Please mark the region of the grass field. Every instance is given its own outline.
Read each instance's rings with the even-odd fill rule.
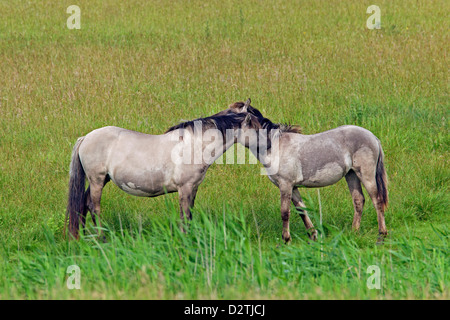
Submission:
[[[449,1],[212,1],[34,1],[0,1],[0,299],[449,299],[449,131]],[[178,231],[177,193],[150,199],[129,196],[112,184],[106,185],[102,201],[102,214],[108,241],[102,244],[90,235],[78,242],[67,242],[63,233],[71,150],[77,138],[100,126],[113,125],[157,135],[182,120],[210,115],[251,96],[252,104],[273,121],[299,124],[307,135],[345,124],[355,124],[371,130],[382,142],[389,181],[390,205],[385,215],[389,236],[384,246],[376,246],[377,218],[371,202],[367,199],[359,234],[352,233],[353,205],[345,181],[320,190],[320,204],[317,189],[300,190],[323,237],[318,243],[309,244],[300,216],[291,215],[291,245],[282,244],[279,190],[260,174],[260,164],[213,165],[199,189],[190,233],[183,234]],[[381,10],[381,30],[366,29],[367,7],[375,3]],[[77,264],[81,271],[81,290],[68,290],[66,267]],[[74,4],[81,8],[81,30],[67,29],[67,6]],[[367,267],[374,265],[381,269],[381,289],[369,289]],[[322,210],[323,227],[319,226],[319,204]]]

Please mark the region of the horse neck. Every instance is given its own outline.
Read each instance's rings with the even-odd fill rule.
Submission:
[[[250,150],[250,151],[257,159],[260,163],[261,162],[265,167],[266,163],[270,162],[272,154],[271,149],[262,149],[264,148],[258,146],[258,142],[254,142],[246,146],[244,144],[244,148],[245,147]]]
[[[270,143],[270,148],[263,148],[265,146],[260,144],[258,149],[258,142],[252,141],[250,145],[246,146],[250,151],[258,160],[268,171],[273,172],[274,168],[276,172],[279,166],[280,154],[280,148],[279,150],[281,136],[280,136],[278,131],[272,131],[278,129],[273,129],[271,132],[267,133],[268,137],[264,136],[260,136],[259,140],[264,139],[268,139],[268,146]]]
[[[211,157],[212,163],[222,156],[235,142],[234,136],[228,135],[223,135],[217,130],[215,134],[213,134],[214,138],[208,136],[208,133],[206,132],[201,135],[195,135],[195,142],[197,145],[201,145],[202,156]]]

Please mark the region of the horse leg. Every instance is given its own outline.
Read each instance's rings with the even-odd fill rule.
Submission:
[[[290,207],[292,196],[292,187],[286,188],[281,188],[280,186],[281,208],[281,216],[283,224],[282,238],[285,242],[286,244],[291,240],[289,228]]]
[[[363,208],[364,206],[365,200],[362,189],[360,180],[352,169],[346,174],[345,178],[347,182],[349,190],[353,200],[354,210],[354,215],[352,227],[354,231],[358,231],[360,227],[361,220]]]
[[[104,240],[105,239],[101,228],[100,213],[100,206],[102,191],[104,184],[90,183],[90,187],[89,185],[90,191],[90,201],[88,202],[91,215],[95,224],[98,229],[98,234],[100,238],[100,239]],[[99,218],[98,219],[98,223],[96,223],[96,221],[95,217]]]
[[[184,222],[192,220],[191,207],[192,206],[195,199],[195,195],[194,188],[191,186],[182,186],[178,191],[179,195],[180,215],[182,222],[181,228],[182,232],[186,232],[183,226]]]
[[[314,229],[314,226],[310,219],[306,210],[303,209],[306,208],[299,191],[297,187],[293,187],[292,198],[292,202],[296,208],[297,211],[301,217],[305,226],[307,230],[312,232],[308,232],[309,239],[316,241],[317,239],[317,230]]]
[[[358,177],[366,189],[371,199],[377,213],[377,217],[379,230],[379,235],[377,243],[381,243],[384,239],[387,234],[387,230],[385,222],[384,211],[385,210],[384,205],[379,199],[378,194],[377,186],[375,178],[375,169],[365,169],[367,170],[362,169]]]
[[[196,195],[197,194],[198,186],[196,187],[194,187],[192,193],[190,205],[190,209],[192,209],[194,207]]]
[[[96,219],[95,216],[94,211],[94,207],[93,203],[91,199],[90,192],[90,185],[89,185],[85,195],[86,201],[86,206],[85,204],[86,211],[83,213],[82,218],[82,222],[84,230],[83,229],[84,234],[86,234],[86,230],[85,226],[87,215],[88,210],[90,214],[95,227],[97,227]]]

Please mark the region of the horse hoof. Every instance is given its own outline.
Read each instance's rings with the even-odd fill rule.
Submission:
[[[378,238],[376,244],[377,245],[383,245],[384,243],[384,239],[386,238],[387,234],[383,234],[381,232],[378,236]]]
[[[310,240],[317,241],[318,237],[318,233],[317,230],[314,230],[309,236]]]
[[[289,236],[283,236],[282,238],[286,245],[287,244],[291,241],[291,239],[290,234]]]

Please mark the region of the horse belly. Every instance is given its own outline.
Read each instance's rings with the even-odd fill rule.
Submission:
[[[166,181],[166,176],[161,172],[152,172],[151,174],[147,174],[143,173],[140,175],[127,176],[111,177],[111,180],[122,190],[127,193],[131,195],[143,197],[153,197],[158,196],[163,194],[178,191],[171,183]]]
[[[317,170],[309,177],[305,177],[306,179],[302,181],[301,185],[307,187],[322,187],[331,185],[336,183],[343,178],[346,173],[344,168],[336,162],[332,162],[327,164],[323,167]]]

